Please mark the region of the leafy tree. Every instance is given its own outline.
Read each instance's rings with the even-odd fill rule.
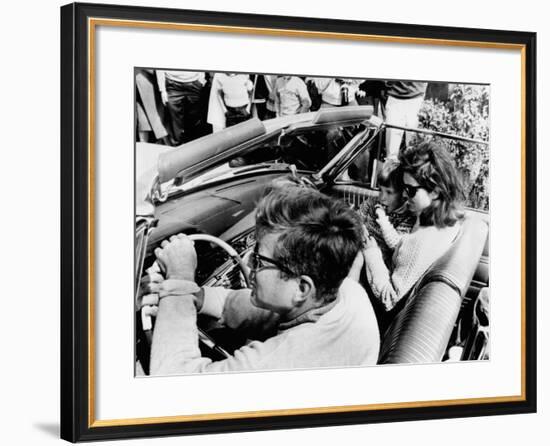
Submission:
[[[419,114],[419,127],[432,130],[484,141],[489,141],[489,94],[488,87],[483,86],[460,84],[452,84],[449,99],[444,101],[436,99],[425,100]],[[459,170],[463,173],[467,194],[467,205],[475,208],[489,210],[489,146],[446,139],[442,138],[442,142],[453,156]]]

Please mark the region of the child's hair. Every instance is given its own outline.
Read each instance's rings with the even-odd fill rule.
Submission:
[[[403,175],[403,170],[400,162],[396,160],[391,159],[384,162],[379,173],[378,178],[378,185],[386,187],[392,187],[396,192],[404,190]]]
[[[407,148],[401,155],[400,159],[402,163],[404,173],[408,173],[425,189],[429,192],[435,191],[438,195],[419,217],[421,226],[429,226],[434,225],[440,228],[453,225],[464,216],[462,205],[465,197],[464,187],[454,162],[447,150],[436,141],[426,141]]]

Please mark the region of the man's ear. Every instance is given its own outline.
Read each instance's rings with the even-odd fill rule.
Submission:
[[[294,298],[294,302],[297,306],[301,305],[310,298],[315,298],[316,294],[316,289],[315,285],[313,281],[309,276],[305,275],[301,275],[298,279],[298,286]]]
[[[429,195],[432,200],[435,200],[439,198],[440,197],[440,193],[438,189],[437,188],[429,192]]]

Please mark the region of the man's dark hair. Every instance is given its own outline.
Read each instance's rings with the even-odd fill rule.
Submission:
[[[258,206],[256,216],[256,236],[259,241],[265,234],[280,233],[274,251],[274,260],[278,261],[296,276],[307,275],[314,281],[317,291],[317,298],[327,301],[335,299],[339,287],[346,276],[362,244],[362,232],[360,218],[345,203],[331,198],[313,189],[293,186],[289,186],[284,189],[275,189],[263,198]]]

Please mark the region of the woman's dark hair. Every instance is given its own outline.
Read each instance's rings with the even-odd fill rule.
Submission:
[[[274,258],[297,277],[301,275],[308,275],[314,281],[317,291],[317,299],[328,301],[335,299],[339,288],[362,245],[362,227],[358,215],[343,202],[329,197],[314,189],[288,185],[288,187],[275,189],[263,198],[258,205],[256,215],[256,236],[258,241],[267,234],[280,233],[274,251]]]
[[[427,208],[423,210],[419,217],[420,225],[425,226],[435,225],[440,228],[453,225],[464,216],[463,203],[465,196],[463,184],[453,160],[447,150],[441,145],[434,141],[427,141],[409,147],[401,154],[400,161],[402,165],[403,173],[408,173],[425,189],[429,192],[434,192],[438,195]]]

